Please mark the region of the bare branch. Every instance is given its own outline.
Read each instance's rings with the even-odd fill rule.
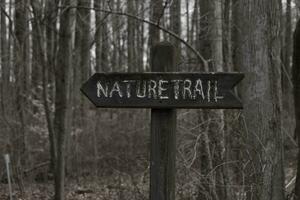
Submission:
[[[66,6],[61,6],[57,8],[68,9],[73,9],[71,8],[78,9],[86,9],[93,10],[98,12],[102,12],[115,15],[124,16],[140,21],[155,27],[165,32],[174,38],[178,40],[183,43],[186,47],[192,51],[203,65],[204,65],[205,69],[208,69],[208,61],[193,47],[190,44],[175,33],[156,23],[149,20],[147,20],[131,14],[119,11],[108,10],[104,9],[97,9],[92,7],[76,6],[72,6],[64,7]]]

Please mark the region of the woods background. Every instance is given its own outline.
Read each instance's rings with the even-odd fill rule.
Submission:
[[[145,109],[96,109],[80,92],[80,87],[94,72],[149,72],[150,48],[160,41],[170,41],[177,49],[179,60],[176,67],[178,71],[187,72],[223,71],[228,72],[236,71],[245,73],[245,78],[236,91],[243,101],[244,110],[193,110],[181,109],[177,111],[176,199],[215,200],[267,200],[300,199],[300,169],[297,176],[297,161],[299,166],[298,145],[300,129],[300,21],[296,27],[299,16],[300,0],[112,0],[0,0],[0,45],[0,155],[10,154],[14,198],[29,199],[99,199],[140,200],[149,198],[149,173],[150,111]],[[0,160],[0,199],[9,199],[7,177],[4,159]]]

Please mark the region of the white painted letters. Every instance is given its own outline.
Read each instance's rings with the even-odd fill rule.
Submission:
[[[174,83],[174,98],[177,100],[179,97],[179,93],[180,85],[179,85],[182,80],[173,80],[170,82]]]
[[[218,80],[203,80],[199,79],[165,79],[131,80],[127,80],[115,81],[110,83],[102,81],[97,81],[97,98],[111,98],[115,97],[122,98],[156,99],[166,99],[183,100],[190,101],[195,100],[195,101],[218,102],[224,98],[224,96],[220,94],[220,92],[218,84]]]
[[[197,99],[197,93],[199,93],[199,94],[202,98],[203,101],[205,98],[205,97],[203,89],[202,81],[201,79],[197,79],[196,82],[196,84],[194,88],[194,93],[193,98],[196,99]]]
[[[188,79],[185,79],[183,85],[183,99],[186,99],[186,95],[189,95],[187,97],[189,98],[187,99],[192,99],[192,93],[191,91],[192,81]]]
[[[119,97],[123,98],[121,97],[123,97],[122,91],[120,89],[119,83],[120,82],[116,81],[113,86],[110,92],[110,93],[109,97],[112,98],[114,92],[117,92]]]
[[[139,80],[138,82],[137,80],[136,90],[136,94],[138,98],[145,98],[146,96],[146,81],[143,81]],[[142,86],[141,83],[141,82],[143,82]]]
[[[207,83],[207,101],[210,102],[210,98],[211,86],[211,82],[210,79]]]
[[[102,97],[101,93],[106,97],[108,97],[108,88],[107,83],[105,83],[105,87],[104,89],[100,81],[98,81],[97,84],[97,97]]]
[[[130,98],[131,96],[131,83],[137,82],[133,80],[125,80],[123,81],[126,85],[126,90],[127,98]]]
[[[215,102],[218,102],[219,99],[223,99],[225,97],[221,96],[218,96],[218,81],[215,81],[214,84],[214,89],[215,87],[214,91],[215,93],[214,94],[214,98]]]
[[[160,99],[169,99],[169,97],[168,96],[164,96],[162,93],[162,92],[167,90],[167,88],[164,88],[163,85],[165,82],[167,85],[168,81],[164,80],[159,80],[158,91],[158,95]]]
[[[153,97],[155,99],[157,99],[156,89],[157,85],[156,81],[154,80],[149,80],[148,85],[148,98],[152,98]]]

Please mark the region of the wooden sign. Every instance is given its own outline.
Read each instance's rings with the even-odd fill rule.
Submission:
[[[175,200],[175,194],[176,133],[176,108],[217,108],[221,109],[234,108],[242,108],[242,103],[234,94],[233,87],[244,78],[243,73],[183,73],[171,72],[176,70],[176,52],[174,47],[168,42],[162,42],[151,48],[151,70],[157,72],[147,73],[96,73],[82,86],[81,91],[98,107],[151,108],[151,114],[150,161],[150,200]]]
[[[161,72],[163,73],[154,72],[152,73],[96,73],[82,86],[81,91],[98,107],[141,108],[228,108],[242,108],[242,104],[238,97],[236,97],[233,91],[234,86],[243,79],[244,75],[241,73],[175,73]]]

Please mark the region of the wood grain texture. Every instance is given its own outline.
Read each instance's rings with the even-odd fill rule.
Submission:
[[[151,109],[151,121],[150,166],[150,200],[175,200],[175,170],[176,148],[176,109]],[[167,43],[160,43],[151,49],[151,65],[152,71],[160,71],[164,72],[171,71],[176,71],[176,59],[175,48],[171,44]]]

